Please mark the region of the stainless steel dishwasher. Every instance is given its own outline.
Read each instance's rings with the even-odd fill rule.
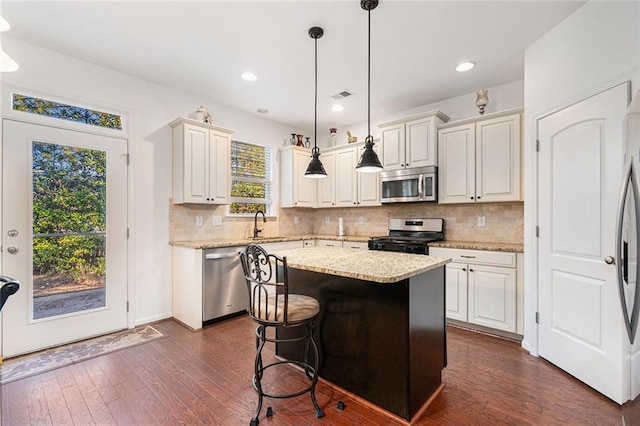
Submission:
[[[203,322],[217,319],[244,311],[248,308],[248,294],[243,272],[238,253],[245,247],[228,247],[203,250]]]

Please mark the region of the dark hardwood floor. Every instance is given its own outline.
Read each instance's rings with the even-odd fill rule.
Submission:
[[[167,337],[154,341],[1,386],[1,425],[87,425],[94,424],[145,425],[166,424],[247,425],[254,412],[257,397],[251,385],[254,352],[253,323],[248,317],[242,316],[212,325],[193,333],[170,319],[153,325]],[[621,425],[620,411],[617,405],[542,359],[530,356],[514,342],[448,326],[448,366],[443,373],[444,389],[419,419],[419,425]],[[289,400],[266,399],[260,421],[266,425],[391,425],[399,423],[369,409],[346,395],[320,383],[317,388],[318,399],[327,414],[323,419],[316,419],[308,394]],[[286,367],[275,381],[278,390],[301,384],[299,371]],[[264,418],[266,406],[272,406],[275,413],[273,418]],[[343,412],[336,408],[337,401],[344,401],[346,408]]]

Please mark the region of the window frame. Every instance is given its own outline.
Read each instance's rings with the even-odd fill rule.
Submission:
[[[231,205],[234,203],[242,203],[265,204],[266,208],[264,213],[266,217],[276,217],[273,195],[274,183],[274,169],[275,153],[273,147],[265,144],[255,143],[237,139],[232,139],[230,142],[230,174],[229,203],[227,207],[227,212],[226,216],[231,217],[237,217],[242,218],[253,217],[256,213],[239,213],[231,212]],[[233,170],[233,159],[232,155],[234,142],[263,148],[268,152],[265,153],[269,156],[268,161],[269,167],[265,174],[266,178],[238,177],[234,176],[231,170]],[[269,188],[269,198],[255,198],[235,197],[231,195],[234,180],[239,180],[244,182],[267,183]]]

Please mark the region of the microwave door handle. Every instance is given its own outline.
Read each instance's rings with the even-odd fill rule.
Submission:
[[[418,196],[420,199],[424,198],[423,183],[424,177],[421,173],[418,178]]]

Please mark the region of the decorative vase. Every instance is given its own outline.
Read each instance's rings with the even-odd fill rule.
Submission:
[[[290,144],[294,146],[296,145],[296,134],[294,133],[291,134]]]
[[[303,135],[302,134],[298,134],[297,136],[296,134],[297,140],[297,146],[304,147],[303,139]]]
[[[480,116],[484,114],[484,110],[488,103],[488,90],[486,89],[481,89],[483,90],[478,90],[477,93],[476,105],[479,109]]]
[[[212,124],[212,115],[202,106],[201,106],[196,110],[194,115],[196,120],[202,122],[210,124]]]
[[[304,145],[306,149],[310,148],[310,137],[306,137],[305,139],[305,143]]]
[[[330,128],[330,131],[331,143],[334,148],[336,145],[337,128]]]

